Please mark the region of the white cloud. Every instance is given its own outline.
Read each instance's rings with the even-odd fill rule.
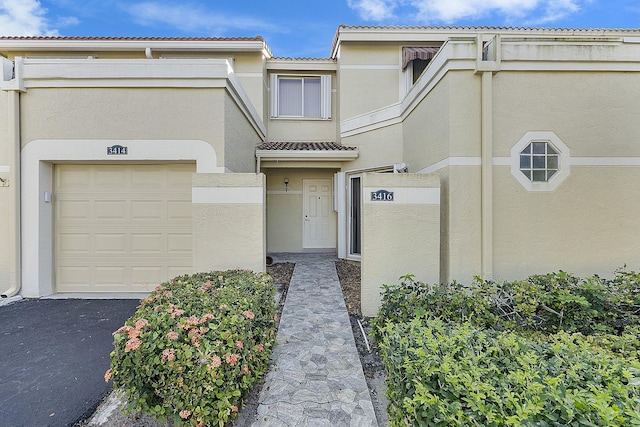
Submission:
[[[122,7],[141,24],[149,26],[158,25],[167,25],[188,32],[210,32],[221,33],[232,29],[236,30],[240,29],[258,31],[268,30],[273,31],[278,30],[273,24],[248,17],[230,16],[208,10],[199,5],[187,3],[174,3],[149,1],[135,4],[128,3]]]
[[[490,17],[498,17],[507,22],[517,21],[522,23],[533,24],[547,23],[559,20],[581,9],[582,4],[588,3],[593,0],[346,0],[349,7],[353,9],[364,19],[370,21],[383,21],[392,18],[396,15],[401,15],[403,20],[432,24],[451,24],[459,20],[480,19]]]
[[[394,17],[394,10],[397,5],[397,1],[381,0],[348,0],[347,2],[349,7],[357,12],[363,20],[379,21],[392,18]]]
[[[0,0],[0,35],[17,36],[58,35],[57,30],[50,29],[45,15],[46,11],[41,5],[38,0]]]

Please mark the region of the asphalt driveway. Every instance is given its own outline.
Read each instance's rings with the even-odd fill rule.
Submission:
[[[69,426],[91,415],[104,396],[109,392],[111,385],[106,383],[103,377],[110,364],[109,355],[112,349],[112,333],[134,313],[139,301],[135,300],[23,300],[0,308],[0,401],[1,425],[18,427],[47,426]]]

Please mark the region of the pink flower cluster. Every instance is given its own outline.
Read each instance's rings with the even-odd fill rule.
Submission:
[[[125,351],[135,350],[140,347],[141,343],[139,337],[143,329],[149,325],[149,323],[146,319],[142,318],[137,320],[134,327],[127,325],[121,327],[112,334],[114,335],[122,333],[126,333],[129,338],[125,345]]]
[[[174,349],[164,349],[162,353],[162,361],[171,361],[175,359],[175,353]]]
[[[165,335],[171,340],[176,340],[179,338],[179,334],[176,332],[172,330]]]
[[[135,350],[139,348],[141,344],[141,341],[137,338],[131,338],[126,342],[125,347],[125,351],[127,352],[133,350]]]
[[[205,292],[206,292],[212,288],[213,284],[211,281],[206,281],[200,288],[200,291]]]
[[[244,312],[243,311],[243,315],[248,319],[254,319],[255,316],[253,312],[248,310]]]
[[[172,315],[170,316],[174,319],[181,316],[185,313],[185,310],[181,309],[177,306],[173,304],[169,306],[170,307],[166,310],[167,312],[168,313]]]
[[[192,413],[188,410],[182,410],[181,412],[180,410],[179,416],[183,419],[184,419],[188,418],[191,414]]]
[[[190,316],[190,317],[182,319],[180,323],[179,327],[186,329],[190,327],[197,326],[200,324],[200,319],[196,316]]]
[[[107,382],[111,379],[113,374],[113,370],[112,369],[108,369],[105,374],[104,377],[105,382]]]
[[[234,353],[228,356],[226,356],[225,360],[227,364],[231,365],[229,366],[234,366],[237,362],[240,356],[239,355]]]
[[[200,341],[201,337],[209,331],[209,328],[202,327],[200,328],[196,328],[190,329],[188,333],[188,336],[191,340],[193,346],[194,344],[194,347],[200,347]]]
[[[222,361],[220,357],[216,355],[214,355],[209,357],[210,361],[210,365],[209,363],[210,369],[212,369],[221,366]]]

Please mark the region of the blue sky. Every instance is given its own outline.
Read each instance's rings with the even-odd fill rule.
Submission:
[[[249,1],[175,0],[0,0],[0,35],[121,36],[216,37],[263,36],[275,56],[296,57],[328,57],[332,39],[339,24],[357,25],[470,25],[584,28],[640,28],[640,1],[636,0],[328,0],[323,2],[267,0]]]

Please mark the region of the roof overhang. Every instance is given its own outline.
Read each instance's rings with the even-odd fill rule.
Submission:
[[[276,161],[280,162],[293,161],[297,162],[302,161],[334,161],[351,161],[357,158],[359,154],[357,149],[354,150],[256,150],[256,157],[268,161]]]
[[[103,51],[138,51],[150,48],[157,52],[261,52],[269,59],[272,55],[264,40],[260,38],[222,38],[218,39],[212,38],[186,38],[182,39],[164,38],[85,38],[63,37],[0,37],[0,52],[51,51],[59,52],[64,51],[86,52]]]

